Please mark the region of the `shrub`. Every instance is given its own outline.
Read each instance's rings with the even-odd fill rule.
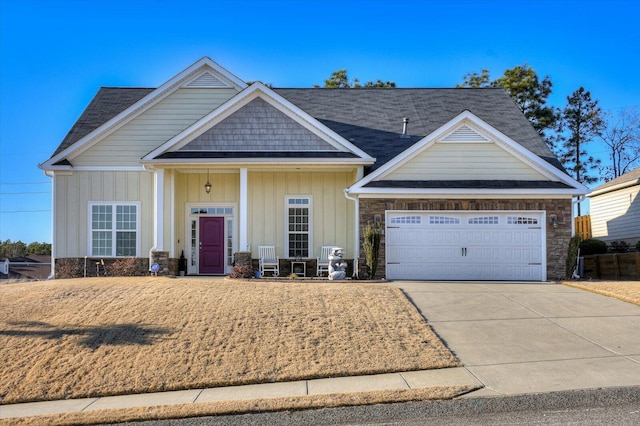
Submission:
[[[70,258],[64,258],[56,260],[55,273],[55,278],[59,279],[76,278],[84,276],[84,265],[82,259]]]
[[[570,239],[568,249],[568,253],[566,261],[566,278],[571,279],[575,270],[576,270],[577,264],[578,249],[582,240],[580,236],[576,235]]]
[[[580,244],[580,255],[589,255],[602,254],[607,253],[608,249],[607,244],[601,240],[593,239],[585,239]]]
[[[235,266],[231,271],[229,277],[232,278],[236,279],[243,278],[252,278],[253,276],[253,268],[249,265],[244,265],[242,266]]]
[[[365,229],[364,234],[363,248],[365,255],[365,262],[369,272],[369,278],[374,279],[377,270],[379,255],[379,251],[381,235],[381,231],[378,225],[373,226],[369,224]]]
[[[611,253],[624,253],[628,252],[630,248],[630,244],[623,240],[619,240],[621,241],[615,241],[611,242],[609,249]]]
[[[113,276],[136,276],[138,271],[137,258],[121,258],[116,260],[109,264],[105,265],[108,275]]]

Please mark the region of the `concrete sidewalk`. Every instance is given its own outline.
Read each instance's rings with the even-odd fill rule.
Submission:
[[[402,289],[419,309],[437,333],[462,362],[467,370],[483,384],[484,388],[467,396],[497,396],[640,385],[640,307],[620,300],[557,284],[548,283],[466,282],[396,282],[390,283]]]
[[[360,376],[319,379],[299,381],[177,391],[91,398],[4,405],[0,405],[0,419],[23,417],[103,409],[117,409],[179,404],[286,397],[336,393],[347,393],[395,389],[412,389],[436,386],[447,386],[464,385],[479,386],[481,385],[465,368],[455,368]]]

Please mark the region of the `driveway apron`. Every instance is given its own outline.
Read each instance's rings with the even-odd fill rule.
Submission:
[[[419,282],[397,281],[392,284],[402,289],[437,333],[467,368],[486,388],[471,395],[509,395],[607,387],[640,386],[640,306],[620,301],[616,299],[553,283],[475,282]]]

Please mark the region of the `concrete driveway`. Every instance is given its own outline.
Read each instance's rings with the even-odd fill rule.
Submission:
[[[488,395],[508,395],[606,387],[640,386],[640,307],[626,302],[557,284],[544,283],[482,282],[415,282],[397,281],[392,283],[404,291],[439,335],[464,364],[466,369],[485,385],[485,389],[475,392],[473,396]]]

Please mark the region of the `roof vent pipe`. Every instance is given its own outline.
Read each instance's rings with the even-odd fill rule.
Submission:
[[[403,124],[401,138],[407,138],[411,137],[407,134],[407,128],[409,121],[409,119],[405,117],[404,119],[403,117]]]

